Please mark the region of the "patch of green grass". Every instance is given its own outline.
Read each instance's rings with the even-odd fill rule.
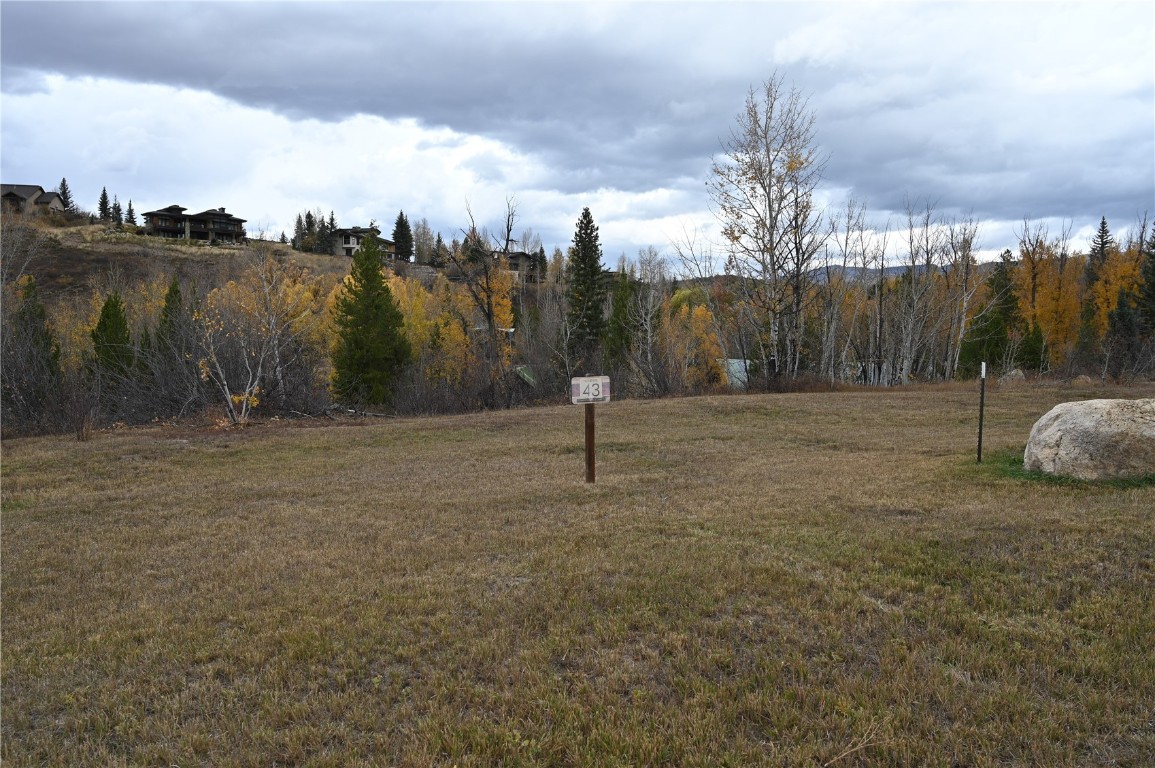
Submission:
[[[1047,484],[1056,486],[1091,490],[1096,488],[1122,490],[1155,486],[1155,474],[1149,474],[1137,477],[1099,480],[1082,480],[1077,478],[1040,472],[1033,472],[1025,470],[1023,457],[1025,445],[1018,449],[1003,449],[984,455],[983,463],[997,468],[1003,476],[1013,479]]]

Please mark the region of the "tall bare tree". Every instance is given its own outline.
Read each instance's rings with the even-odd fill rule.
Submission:
[[[669,277],[666,262],[657,249],[652,246],[639,250],[637,266],[638,285],[633,294],[629,314],[631,325],[636,329],[632,355],[633,368],[637,377],[636,387],[643,396],[664,395],[668,389],[668,379],[663,368],[660,344],[660,337],[663,303],[669,293]]]
[[[850,332],[863,308],[864,291],[855,289],[861,276],[865,274],[869,249],[865,220],[865,206],[853,198],[847,197],[843,208],[831,214],[829,236],[824,247],[825,257],[821,270],[823,278],[817,292],[820,302],[822,333],[820,373],[832,382],[838,380],[847,363],[847,354],[854,335]]]
[[[908,200],[906,207],[907,228],[906,235],[906,252],[903,260],[905,269],[900,286],[899,312],[897,318],[900,341],[898,353],[898,380],[904,385],[909,383],[919,356],[927,345],[929,323],[937,319],[932,311],[932,291],[944,249],[944,235],[942,226],[935,213],[933,204],[928,202],[920,209]]]
[[[947,262],[943,267],[950,312],[944,377],[953,378],[958,368],[962,344],[968,328],[968,317],[972,308],[972,302],[980,283],[977,272],[977,263],[974,253],[978,235],[978,223],[972,216],[947,222],[946,241]]]
[[[756,339],[766,385],[777,372],[797,373],[800,345],[802,304],[808,287],[810,263],[821,244],[821,215],[815,204],[814,193],[820,181],[825,162],[816,145],[814,116],[804,95],[775,73],[758,88],[751,88],[729,137],[722,142],[722,153],[714,158],[708,184],[714,213],[720,222],[727,249],[727,271],[739,277],[745,300],[757,311],[760,328]]]

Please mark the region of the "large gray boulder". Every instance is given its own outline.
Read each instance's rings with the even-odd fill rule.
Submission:
[[[1024,469],[1088,480],[1131,477],[1155,473],[1155,399],[1125,400],[1100,399],[1059,404],[1037,421],[1031,432],[1024,456]]]

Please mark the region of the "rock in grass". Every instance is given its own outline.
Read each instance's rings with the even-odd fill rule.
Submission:
[[[1032,430],[1024,455],[1024,466],[1026,470],[1090,480],[1137,477],[1155,473],[1155,399],[1125,400],[1100,399],[1059,404],[1037,421]]]
[[[1025,375],[1021,369],[1016,368],[1002,375],[998,381],[1001,386],[1015,386],[1025,383],[1026,379]]]

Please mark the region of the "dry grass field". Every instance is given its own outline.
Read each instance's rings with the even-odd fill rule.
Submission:
[[[1079,391],[1057,386],[988,392],[984,464],[975,464],[977,388],[972,385],[890,391],[717,397],[612,403],[598,408],[598,483],[583,483],[582,408],[573,406],[311,428],[279,421],[237,431],[146,428],[99,433],[89,444],[51,437],[3,443],[2,632],[2,754],[4,766],[279,766],[760,765],[828,766],[1155,765],[1155,485],[1048,482],[1016,470],[1031,424],[1057,401],[1153,395],[1153,386]]]

